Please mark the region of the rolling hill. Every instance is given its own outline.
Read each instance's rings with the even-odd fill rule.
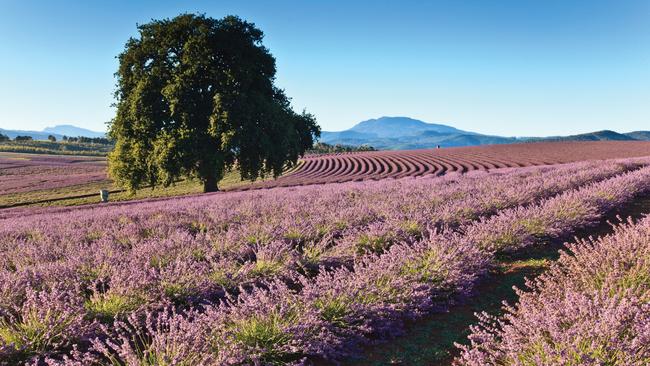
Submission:
[[[98,132],[83,128],[71,125],[57,125],[53,127],[46,127],[42,132],[50,133],[54,133],[67,136],[74,137],[82,136],[87,137],[105,137],[105,132]]]
[[[398,150],[417,149],[433,147],[439,145],[445,147],[473,146],[491,144],[502,144],[522,142],[516,138],[485,135],[458,129],[448,125],[428,123],[407,117],[381,117],[360,122],[348,130],[337,132],[322,132],[320,141],[330,144],[355,145],[367,144],[379,149]]]
[[[486,135],[458,129],[447,125],[430,123],[406,117],[381,117],[360,122],[348,130],[333,132],[323,131],[320,141],[325,143],[357,146],[362,145],[368,145],[381,150],[407,150],[437,147],[454,147],[488,145],[543,141],[632,141],[636,140],[650,141],[650,131],[637,131],[624,134],[608,130],[568,136],[534,137],[509,137]]]
[[[634,138],[635,140],[644,141],[650,141],[650,131],[632,131],[634,132],[625,133],[625,135]]]
[[[380,150],[408,150],[432,148],[437,146],[444,147],[455,147],[489,145],[544,141],[650,141],[650,131],[635,131],[627,133],[620,133],[609,130],[605,130],[588,133],[565,136],[535,137],[508,137],[482,134],[463,130],[444,124],[429,123],[408,117],[381,117],[360,122],[351,128],[346,130],[333,132],[329,131],[322,131],[320,141],[332,145],[340,144],[353,146],[368,145]],[[0,129],[0,133],[8,136],[12,139],[19,135],[31,136],[36,140],[46,140],[49,134],[60,140],[64,135],[72,137],[82,136],[89,137],[104,137],[105,133],[90,130],[71,125],[58,125],[53,127],[48,127],[40,131]]]
[[[579,134],[575,135],[561,136],[557,136],[538,138],[530,138],[529,141],[627,141],[646,140],[638,139],[633,137],[628,134],[622,134],[614,131],[608,130],[602,130],[589,133]]]
[[[41,131],[21,130],[9,130],[0,128],[0,134],[8,136],[12,139],[15,139],[16,136],[31,136],[35,140],[47,140],[49,135],[53,135],[58,140],[62,138],[63,136],[59,134],[53,133],[49,133]]]
[[[13,139],[17,136],[30,136],[35,140],[47,140],[48,136],[52,135],[59,140],[64,136],[75,137],[83,136],[84,137],[105,137],[105,133],[90,130],[71,125],[57,125],[53,127],[47,127],[41,131],[21,130],[9,130],[0,128],[0,133],[8,136]]]

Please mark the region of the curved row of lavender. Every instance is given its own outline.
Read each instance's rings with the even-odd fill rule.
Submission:
[[[2,220],[0,271],[0,355],[12,362],[50,357],[53,364],[66,351],[85,364],[91,361],[136,364],[196,364],[195,356],[209,363],[294,362],[305,356],[330,358],[344,355],[369,337],[386,335],[398,329],[399,321],[447,304],[456,296],[466,293],[474,282],[489,266],[494,248],[509,249],[496,228],[513,230],[507,219],[544,206],[536,225],[518,222],[524,228],[518,245],[538,235],[556,235],[596,218],[605,208],[619,204],[642,189],[637,182],[647,182],[647,168],[587,187],[594,207],[576,211],[558,198],[563,197],[581,207],[591,207],[581,191],[564,194],[539,204],[538,200],[584,184],[604,179],[639,166],[637,162],[583,163],[560,167],[519,169],[501,173],[478,173],[462,176],[309,187],[162,201],[153,203],[71,211],[67,213]],[[482,225],[487,228],[470,237],[447,231],[440,233],[426,229],[431,223],[456,227],[467,233]],[[527,205],[472,224],[474,218],[517,205]],[[542,221],[555,206],[554,221]],[[546,233],[529,230],[547,225]],[[87,349],[92,339],[91,353],[78,353]]]
[[[335,183],[373,179],[396,178],[434,174],[439,175],[451,172],[465,172],[477,169],[488,169],[567,163],[587,160],[640,157],[650,155],[650,144],[646,142],[614,141],[590,142],[552,142],[529,144],[510,144],[442,149],[432,149],[389,151],[356,152],[341,154],[328,154],[305,157],[295,169],[275,180],[268,180],[247,185],[234,187],[233,190],[246,190],[264,187],[271,187]]]
[[[527,283],[528,291],[519,291],[519,304],[505,307],[506,314],[497,319],[482,313],[480,325],[472,327],[471,346],[462,347],[464,351],[456,363],[462,365],[619,365],[639,366],[650,364],[650,218],[646,218],[635,225],[631,222],[618,226],[613,234],[594,241],[585,241],[570,245],[568,253],[564,253],[548,272]]]

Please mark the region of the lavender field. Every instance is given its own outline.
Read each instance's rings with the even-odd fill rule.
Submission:
[[[64,4],[48,1],[6,1],[0,5],[2,44],[0,142],[0,366],[650,366],[650,138],[649,69],[650,1],[206,1],[69,1]]]
[[[200,183],[190,180],[180,180],[170,187],[155,189],[148,187],[139,191],[132,195],[117,186],[107,174],[107,165],[106,158],[102,156],[92,157],[68,155],[53,155],[0,152],[0,209],[23,207],[73,206],[86,204],[97,203],[99,189],[106,189],[110,191],[112,201],[127,201],[188,195],[201,193]],[[225,189],[235,189],[248,187],[252,183],[241,181],[238,171],[232,171],[225,174],[219,185]]]
[[[104,158],[99,158],[54,156],[27,154],[1,153],[0,158],[0,194],[3,195],[53,189],[99,182],[106,182],[106,164]]]
[[[650,159],[640,158],[494,170],[421,177],[213,194],[201,196],[55,210],[37,209],[4,212],[0,225],[0,364],[73,365],[228,365],[335,364],[356,355],[360,348],[404,333],[406,324],[432,312],[453,311],[455,305],[476,296],[476,285],[488,277],[499,256],[543,244],[548,238],[567,239],[576,231],[598,223],[608,214],[650,191]],[[573,259],[563,258],[556,268],[534,285],[534,295],[522,295],[522,304],[507,311],[501,326],[487,325],[491,318],[484,316],[458,362],[462,364],[555,364],[566,357],[581,360],[638,360],[648,360],[648,347],[620,347],[609,353],[607,340],[619,333],[603,333],[601,348],[587,348],[589,322],[580,324],[571,335],[558,336],[556,341],[576,351],[569,356],[546,338],[539,321],[565,323],[572,312],[542,314],[558,310],[557,304],[579,298],[581,287],[552,303],[544,299],[566,289],[561,284],[566,272]],[[581,298],[568,308],[580,315],[602,302],[615,314],[638,314],[647,304],[647,281],[642,256],[631,275],[609,270],[619,257],[590,266],[592,284],[580,283],[611,297]],[[639,327],[625,328],[629,338],[647,346],[647,323],[640,318]],[[602,246],[619,244],[634,227],[626,227],[616,234],[623,239],[604,239]],[[582,243],[570,248],[576,253],[591,245]],[[607,310],[598,310],[603,317],[601,327],[607,327]],[[537,327],[539,333],[529,333],[528,327]],[[572,272],[584,264],[573,264]]]
[[[613,234],[595,240],[583,241],[569,246],[569,251],[563,254],[547,273],[528,283],[529,292],[520,291],[520,299],[518,304],[506,307],[504,316],[497,318],[482,314],[480,325],[473,327],[471,337],[471,346],[463,346],[464,351],[458,363],[464,365],[486,365],[501,364],[524,365],[646,365],[650,364],[650,278],[650,217],[636,224],[627,223],[617,226]]]

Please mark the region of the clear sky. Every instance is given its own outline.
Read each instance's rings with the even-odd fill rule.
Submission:
[[[104,131],[104,122],[111,119],[116,59],[128,37],[136,35],[136,24],[185,12],[199,12],[215,18],[233,13],[253,22],[265,32],[265,43],[277,59],[278,72],[277,83],[293,98],[294,107],[314,113],[323,130],[343,130],[364,119],[382,116],[407,116],[478,132],[512,136],[565,134],[607,129],[623,132],[650,128],[650,0],[573,1],[569,0],[327,1],[58,1],[0,0],[0,128],[37,130],[56,124],[69,124]]]

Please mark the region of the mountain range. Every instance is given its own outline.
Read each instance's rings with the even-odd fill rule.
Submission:
[[[575,135],[563,136],[535,137],[508,137],[482,134],[474,132],[461,130],[448,125],[431,123],[406,117],[382,117],[363,121],[346,130],[336,132],[322,131],[320,141],[332,145],[337,144],[355,146],[368,145],[381,150],[401,150],[431,148],[438,146],[443,147],[453,147],[540,141],[598,141],[603,140],[632,141],[637,140],[650,141],[650,131],[638,131],[623,133],[607,130]],[[36,140],[46,140],[49,135],[54,135],[60,141],[64,135],[71,137],[83,136],[88,137],[105,137],[105,133],[90,130],[70,125],[59,125],[52,127],[48,127],[40,131],[14,130],[8,130],[0,128],[0,133],[8,136],[12,139],[19,135],[30,136]]]
[[[41,131],[19,130],[9,130],[0,128],[0,133],[8,136],[13,139],[17,136],[30,136],[35,140],[47,140],[48,136],[51,135],[55,137],[59,140],[63,138],[64,135],[70,137],[77,137],[81,136],[94,138],[95,137],[105,137],[105,133],[101,132],[98,132],[70,125],[57,125],[53,127],[46,127]]]
[[[608,130],[567,136],[533,137],[510,137],[487,135],[458,129],[447,125],[430,123],[406,117],[382,117],[361,122],[347,130],[335,132],[322,131],[320,141],[329,144],[336,144],[357,146],[368,145],[381,150],[400,150],[430,148],[438,146],[445,147],[473,146],[491,144],[502,144],[538,141],[588,141],[611,140],[637,140],[650,141],[650,131],[638,131],[626,133],[620,133]]]

